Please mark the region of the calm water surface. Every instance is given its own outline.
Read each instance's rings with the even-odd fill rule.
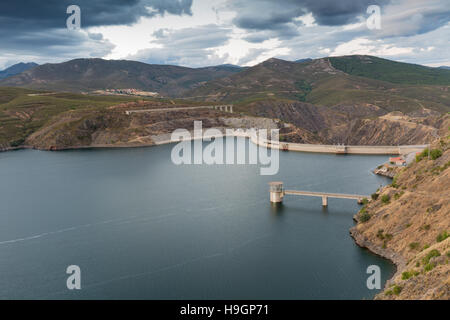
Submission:
[[[366,289],[367,267],[374,264],[381,267],[383,283],[394,273],[394,265],[355,245],[348,232],[353,223],[352,216],[360,207],[352,200],[329,199],[329,207],[323,210],[320,198],[287,196],[282,207],[274,208],[268,203],[268,181],[282,180],[287,188],[329,192],[369,194],[389,180],[373,175],[370,170],[386,160],[386,156],[344,156],[298,153],[280,153],[280,172],[275,176],[260,176],[257,165],[194,166],[174,166],[170,160],[171,145],[150,148],[89,150],[50,152],[28,150],[0,153],[0,298],[5,299],[108,299],[113,298],[136,299],[358,299],[371,298],[377,292]],[[66,287],[66,268],[70,265],[79,265],[82,273],[82,291],[69,291]]]

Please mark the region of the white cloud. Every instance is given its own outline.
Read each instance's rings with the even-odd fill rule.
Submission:
[[[410,47],[398,47],[393,45],[385,44],[380,40],[371,40],[364,38],[357,38],[348,42],[338,45],[331,54],[331,56],[353,55],[356,54],[368,55],[389,56],[393,56],[411,53],[413,52],[414,48]]]

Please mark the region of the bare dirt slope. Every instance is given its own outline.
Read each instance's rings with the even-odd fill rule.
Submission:
[[[350,231],[358,244],[392,260],[397,264],[398,270],[394,277],[388,282],[384,291],[376,296],[376,299],[450,299],[450,149],[450,141],[449,130],[447,125],[447,135],[436,142],[432,147],[432,151],[430,160],[426,155],[419,161],[402,170],[394,179],[391,186],[383,188],[379,193],[377,200],[373,200],[366,205],[356,217],[359,223]],[[441,156],[437,157],[441,151]]]

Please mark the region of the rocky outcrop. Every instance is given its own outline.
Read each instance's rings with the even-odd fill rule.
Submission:
[[[428,115],[433,119],[426,123],[426,117],[415,118],[406,116],[399,112],[387,114],[385,110],[370,104],[346,105],[339,105],[331,108],[300,102],[267,100],[250,103],[247,110],[251,114],[264,117],[280,119],[305,131],[317,142],[303,141],[305,143],[339,144],[354,145],[384,145],[388,146],[403,145],[426,144],[435,139],[439,127],[443,126],[448,115],[436,117],[435,112]]]

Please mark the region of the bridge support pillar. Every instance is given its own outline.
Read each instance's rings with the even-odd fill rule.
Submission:
[[[269,183],[270,189],[270,202],[273,203],[282,203],[284,195],[283,184],[282,182],[271,182]]]
[[[326,196],[322,196],[322,205],[323,207],[327,207],[328,205],[328,197]]]

